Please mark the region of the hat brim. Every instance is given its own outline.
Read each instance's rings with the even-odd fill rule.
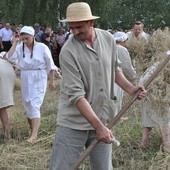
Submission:
[[[84,18],[78,19],[74,18],[76,19],[71,18],[73,19],[69,18],[67,18],[59,21],[62,22],[76,22],[87,21],[94,20],[100,18],[99,16],[91,16],[93,17],[86,18],[82,19]]]

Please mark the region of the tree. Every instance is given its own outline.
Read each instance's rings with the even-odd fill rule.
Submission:
[[[132,24],[133,24],[134,20],[141,20],[145,25],[145,27],[151,28],[155,28],[162,27],[170,25],[170,12],[169,14],[170,8],[170,0],[127,0],[85,0],[83,1],[89,3],[92,9],[93,14],[102,17],[98,20],[96,20],[96,24],[102,28],[106,29],[110,28],[114,29],[119,28],[131,28]],[[1,12],[0,17],[1,21],[6,20],[15,23],[24,23],[30,25],[35,24],[33,23],[38,22],[41,24],[47,23],[55,28],[59,26],[59,20],[65,18],[65,14],[68,4],[75,2],[80,2],[80,0],[33,0],[35,1],[29,0],[3,0],[1,3],[0,10]]]

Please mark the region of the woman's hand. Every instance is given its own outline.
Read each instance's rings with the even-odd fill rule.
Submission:
[[[19,33],[15,33],[12,39],[12,42],[15,43],[16,43],[20,41],[20,37]]]

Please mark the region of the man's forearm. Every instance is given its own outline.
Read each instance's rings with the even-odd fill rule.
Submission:
[[[134,91],[133,90],[134,87],[133,84],[128,81],[122,72],[123,71],[116,71],[115,78],[115,82],[124,90],[129,94],[133,94]]]

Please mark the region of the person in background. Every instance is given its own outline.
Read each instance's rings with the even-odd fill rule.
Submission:
[[[62,79],[61,88],[57,118],[57,125],[54,144],[53,144],[51,160],[50,166],[50,170],[70,170],[72,166],[77,160],[84,148],[89,146],[96,137],[101,141],[96,146],[90,153],[90,161],[91,169],[96,170],[112,170],[112,142],[115,138],[110,129],[107,128],[107,125],[110,120],[115,114],[113,87],[115,82],[127,92],[132,95],[141,88],[142,92],[139,94],[139,98],[143,98],[145,96],[146,92],[143,86],[133,86],[124,76],[118,65],[116,45],[111,35],[108,31],[94,28],[94,20],[100,18],[97,16],[93,16],[89,5],[83,2],[71,3],[67,8],[66,19],[72,32],[72,34],[63,46],[60,55],[60,64],[62,75]]]
[[[6,60],[5,56],[6,52],[1,52],[0,55],[0,119],[2,123],[3,129],[3,131],[5,139],[9,139],[10,137],[10,132],[9,119],[7,111],[7,108],[14,105],[13,97],[13,93],[15,82],[15,73],[13,68],[11,64]]]
[[[13,38],[14,40],[15,36],[19,37],[20,33],[21,27],[17,26],[19,27],[16,27],[13,33],[13,35],[11,39],[11,43],[13,43]],[[21,41],[18,42],[21,43]]]
[[[43,31],[39,28],[41,28],[39,23],[35,23],[34,25],[35,33],[35,39],[37,42],[41,42],[41,36],[43,33]]]
[[[53,33],[52,28],[49,26],[47,26],[44,31],[41,35],[41,42],[48,46],[48,47],[50,50],[51,52],[51,37]]]
[[[70,29],[68,29],[66,33],[65,41],[67,41],[68,40],[70,35],[72,34]]]
[[[21,22],[20,24],[19,22],[18,27],[22,28],[24,26]]]
[[[128,38],[126,34],[126,33],[119,31],[113,35],[113,37],[116,42],[117,49],[118,51],[118,58],[120,61],[121,62],[120,65],[124,75],[130,82],[134,82],[135,79],[137,75],[136,74],[135,68],[133,67],[130,55],[126,47],[125,48],[126,41],[127,43]],[[118,113],[121,109],[122,108],[123,92],[122,88],[121,88],[116,84],[115,83],[114,91],[116,98],[115,102],[117,106],[117,111]]]
[[[15,23],[10,23],[10,27],[13,33],[15,31],[16,25]]]
[[[58,54],[57,49],[58,47],[56,39],[56,34],[58,33],[54,32],[53,33],[51,36],[51,47],[52,57],[55,64],[59,69],[58,65],[59,67]]]
[[[59,56],[61,49],[65,42],[66,36],[65,29],[61,28],[57,31],[59,32],[56,34],[55,39],[57,43],[57,64],[56,62],[57,67],[61,68],[60,67],[59,60]]]
[[[0,29],[2,29],[4,27],[2,22],[0,22]]]
[[[2,51],[6,51],[6,52],[10,49],[11,45],[11,40],[13,33],[13,31],[11,29],[10,23],[6,22],[5,25],[5,27],[1,29],[0,30],[0,50]]]
[[[49,74],[49,87],[52,91],[54,88],[54,72],[57,68],[54,64],[53,60],[52,59],[51,53],[49,49],[46,45],[42,43],[36,42],[34,37],[35,33],[33,27],[29,26],[23,26],[20,32],[20,38],[16,36],[13,40],[13,44],[11,48],[7,54],[9,59],[17,59],[18,61],[18,67],[21,71],[21,86],[22,98],[25,111],[30,128],[31,132],[31,134],[28,140],[28,142],[33,143],[37,138],[39,128],[40,124],[40,109],[43,102],[46,90],[47,84],[48,72]],[[17,42],[21,39],[23,43],[17,45]]]
[[[170,78],[169,80],[170,74],[170,62],[166,67],[156,78],[148,91],[147,97],[141,102],[141,114],[143,130],[141,143],[139,147],[143,149],[149,146],[150,140],[150,135],[153,128],[159,128],[161,132],[162,145],[164,150],[165,151],[169,153],[170,153]],[[140,78],[139,83],[144,84],[150,77],[154,73],[160,62],[159,62],[157,58],[152,64],[145,72]],[[170,51],[168,51],[167,54],[170,55]]]
[[[144,24],[140,21],[135,21],[134,25],[133,26],[132,30],[126,33],[128,38],[128,40],[134,39],[139,40],[147,41],[149,35],[143,31],[144,27]]]

